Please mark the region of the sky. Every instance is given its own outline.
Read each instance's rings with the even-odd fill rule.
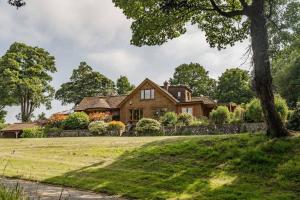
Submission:
[[[181,64],[195,62],[199,63],[205,67],[209,72],[210,76],[216,79],[228,68],[239,67],[250,71],[250,64],[245,62],[245,55],[249,42],[247,40],[232,47],[219,51],[210,47],[205,38],[205,34],[195,27],[189,27],[188,32],[184,35],[160,46],[148,46],[138,47],[130,45],[131,33],[130,27],[131,23],[124,15],[120,9],[115,7],[111,0],[27,0],[27,5],[19,10],[9,6],[6,0],[0,0],[0,56],[4,55],[10,45],[14,42],[22,42],[34,46],[38,46],[45,49],[56,58],[57,73],[53,74],[53,78],[52,85],[58,90],[60,85],[68,81],[73,69],[78,67],[80,61],[85,61],[95,70],[100,72],[109,78],[115,81],[121,75],[127,76],[132,83],[137,85],[147,77],[159,84],[170,78],[174,72],[175,68]],[[48,117],[53,113],[65,110],[72,108],[72,105],[62,106],[60,101],[54,100],[52,103],[52,110],[46,110],[43,106],[35,111],[35,116],[44,111]],[[15,117],[20,111],[20,107],[14,106],[5,109],[9,112],[5,121],[12,123],[17,121]]]

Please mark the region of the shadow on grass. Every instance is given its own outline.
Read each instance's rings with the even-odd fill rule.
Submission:
[[[237,136],[221,136],[197,137],[170,139],[149,143],[133,151],[125,153],[108,166],[104,166],[103,163],[97,163],[78,170],[68,172],[62,176],[54,177],[44,181],[47,182],[113,194],[118,194],[129,198],[148,199],[211,199],[216,200],[223,199],[296,199],[300,194],[299,176],[300,172],[300,138],[295,138],[276,140],[270,140],[261,135],[239,135]]]

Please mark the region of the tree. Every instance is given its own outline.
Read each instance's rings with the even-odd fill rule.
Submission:
[[[192,63],[188,64],[183,64],[177,67],[173,76],[170,80],[171,85],[185,85],[189,87],[193,92],[193,95],[196,96],[204,95],[213,97],[215,96],[216,82],[214,79],[210,78],[208,74],[209,72],[204,69],[204,67],[197,63]]]
[[[46,114],[43,112],[41,113],[37,116],[37,120],[47,120]]]
[[[49,110],[51,107],[51,101],[54,95],[54,88],[49,84],[52,80],[50,73],[56,72],[55,62],[55,58],[49,54],[46,50],[38,47],[32,47],[25,44],[15,42],[17,43],[12,44],[9,49],[0,61],[0,78],[6,85],[4,91],[9,99],[9,101],[21,106],[21,111],[19,115],[22,122],[27,122],[31,120],[34,110],[44,104]]]
[[[251,83],[250,77],[247,71],[238,68],[234,68],[232,69],[228,69],[219,77],[217,89],[217,96],[219,101],[225,103],[233,102],[238,104],[245,103],[249,102],[254,96],[254,92],[252,92],[251,87]]]
[[[237,41],[242,41],[250,35],[253,55],[254,73],[254,84],[257,95],[261,100],[262,106],[268,129],[267,134],[276,137],[288,136],[289,134],[274,107],[274,95],[272,89],[272,79],[270,67],[269,44],[268,29],[269,23],[274,15],[273,13],[278,13],[278,6],[279,0],[272,1],[264,0],[238,0],[234,1],[230,0],[198,0],[151,0],[147,1],[139,0],[132,1],[122,0],[113,0],[116,6],[122,9],[125,15],[133,21],[131,27],[133,34],[131,43],[138,46],[147,45],[160,45],[185,33],[187,24],[191,24],[196,25],[205,32],[207,40],[211,47],[224,48],[228,45],[234,45]]]
[[[75,105],[79,104],[84,97],[112,95],[115,91],[115,87],[114,82],[106,77],[100,73],[95,71],[85,62],[81,62],[78,69],[74,69],[71,77],[69,82],[62,84],[60,89],[56,92],[55,97],[56,99],[61,100],[63,105],[68,104],[75,104]]]
[[[21,7],[26,5],[26,2],[23,0],[8,0],[8,3],[11,5],[16,7],[17,9]]]
[[[275,90],[282,96],[286,99],[289,105],[294,108],[296,107],[297,101],[300,101],[300,40],[294,42],[294,44],[282,51],[272,63],[272,71],[274,76],[274,80]]]
[[[117,91],[119,95],[123,95],[127,94],[135,88],[135,86],[131,84],[130,83],[127,77],[125,76],[120,76],[119,80],[118,78],[117,81],[116,85],[117,87]]]

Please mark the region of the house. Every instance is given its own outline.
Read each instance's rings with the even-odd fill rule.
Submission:
[[[36,123],[14,123],[16,124],[11,124],[6,127],[0,131],[0,137],[11,138],[16,138],[20,137],[23,132],[24,129],[39,127],[40,126]]]
[[[188,113],[198,118],[203,117],[208,117],[212,109],[217,105],[215,101],[206,96],[194,97],[192,95],[192,91],[187,87],[182,85],[174,86],[170,86],[166,81],[162,87],[147,78],[136,88],[128,95],[122,96],[110,96],[88,97],[84,98],[75,108],[74,111],[78,112],[82,111],[87,113],[96,112],[111,112],[114,120],[119,120],[125,123],[135,123],[140,119],[144,117],[149,118],[158,118],[166,112]]]

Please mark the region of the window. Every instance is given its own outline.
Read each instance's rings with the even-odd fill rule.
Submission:
[[[193,115],[193,108],[191,107],[186,107],[182,108],[182,113],[187,113],[191,115]]]
[[[141,90],[141,100],[155,99],[154,98],[154,89],[149,89],[145,90]]]
[[[130,114],[130,121],[139,121],[142,117],[143,119],[143,110],[141,109],[131,109],[129,110]]]
[[[179,91],[177,95],[179,99],[181,96],[181,92]]]

